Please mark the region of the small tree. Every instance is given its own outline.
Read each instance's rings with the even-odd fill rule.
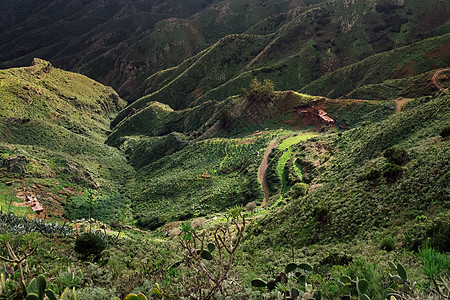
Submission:
[[[23,256],[17,256],[17,250],[15,251],[11,245],[9,241],[9,235],[1,235],[1,239],[4,243],[9,257],[0,256],[0,259],[6,262],[17,264],[19,270],[20,278],[19,283],[21,287],[23,295],[27,295],[27,290],[25,284],[24,273],[23,268],[23,264],[29,256],[33,255],[36,252],[37,248],[34,235],[25,235],[24,245],[21,245]]]
[[[233,260],[233,256],[241,241],[245,230],[245,220],[242,207],[236,207],[228,211],[226,217],[226,223],[218,227],[213,233],[214,241],[211,243],[206,243],[205,238],[205,232],[199,233],[187,222],[182,224],[182,236],[180,240],[180,244],[184,251],[184,255],[187,259],[195,277],[196,284],[194,293],[198,295],[199,299],[212,299],[215,293],[219,291],[225,299],[226,293],[223,286],[224,282],[228,279]],[[202,285],[199,284],[205,276],[208,281],[206,285],[206,291],[202,291]],[[211,253],[217,249],[216,256]]]
[[[107,243],[97,234],[88,232],[77,237],[74,249],[84,260],[92,254],[96,260],[100,256],[101,252],[107,247]]]
[[[242,96],[246,99],[251,103],[264,103],[272,101],[275,97],[274,86],[273,81],[266,79],[261,83],[255,77],[251,82],[249,88],[242,91]]]

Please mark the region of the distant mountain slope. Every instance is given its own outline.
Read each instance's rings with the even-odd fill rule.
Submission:
[[[19,1],[8,1],[2,11],[0,22],[0,66],[5,67],[28,65],[33,57],[41,57],[50,61],[56,66],[80,72],[115,88],[120,94],[133,100],[143,95],[135,94],[136,90],[145,78],[160,70],[177,65],[225,35],[242,32],[269,16],[285,12],[305,5],[302,0],[265,1],[261,2],[236,0],[189,0],[155,1],[131,0],[95,1],[87,3],[83,1],[49,1],[39,2],[23,0]]]
[[[248,85],[252,78],[271,79],[279,90],[300,90],[315,81],[319,82],[338,69],[358,63],[371,56],[374,63],[380,57],[389,57],[391,49],[398,49],[398,54],[407,55],[418,61],[415,75],[433,69],[446,66],[449,60],[447,48],[449,25],[448,15],[441,12],[450,11],[450,4],[439,0],[434,1],[426,5],[421,1],[412,1],[401,3],[356,1],[351,3],[336,1],[325,4],[321,3],[298,10],[276,22],[274,18],[269,18],[250,28],[245,34],[233,35],[223,38],[217,43],[177,66],[154,74],[147,79],[140,88],[141,92],[148,94],[135,102],[114,121],[113,125],[117,124],[132,108],[139,109],[151,100],[168,104],[176,110],[194,106],[205,101],[224,99],[239,92]],[[369,83],[380,82],[388,79],[409,76],[408,74],[399,72],[392,74],[398,67],[392,59],[379,62],[376,67],[382,69],[392,69],[392,73],[374,73]],[[352,83],[348,84],[343,80],[341,85],[352,85],[362,75],[360,71],[351,76]],[[263,29],[272,22],[278,23],[273,32],[265,33]],[[307,87],[305,91],[315,94],[322,94],[321,90]],[[335,84],[328,84],[326,88],[331,89]],[[422,53],[408,53],[414,49]],[[342,92],[329,95],[343,96]],[[430,18],[430,22],[425,24],[424,19]],[[431,35],[430,39],[423,38]],[[409,48],[403,48],[407,44]]]
[[[361,86],[379,83],[385,80],[396,79],[407,79],[433,69],[444,68],[450,64],[450,33],[445,35],[424,40],[410,45],[372,56],[359,62],[339,69],[312,82],[300,90],[307,93],[325,95],[331,97],[338,97],[345,96]],[[431,76],[427,81],[431,80]]]
[[[0,167],[1,181],[21,182],[26,178],[31,183],[31,187],[23,186],[16,187],[16,191],[31,192],[43,198],[42,204],[48,208],[53,207],[56,212],[51,212],[55,215],[70,213],[71,201],[78,201],[77,206],[89,207],[88,198],[93,199],[90,191],[106,191],[107,195],[117,194],[118,188],[133,171],[124,158],[120,151],[104,144],[109,126],[110,118],[126,104],[113,89],[102,85],[84,76],[55,68],[47,61],[35,59],[34,65],[29,67],[0,70]],[[18,174],[3,168],[3,161],[11,161],[14,165],[17,161],[25,161],[25,167]],[[64,213],[63,207],[68,204]],[[127,204],[123,202],[119,207]]]

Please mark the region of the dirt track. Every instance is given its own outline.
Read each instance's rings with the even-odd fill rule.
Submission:
[[[412,100],[413,99],[405,98],[399,98],[395,100],[396,102],[396,112],[399,113],[401,112],[402,106],[403,104],[408,102]]]
[[[441,69],[436,71],[431,78],[431,83],[439,90],[443,89],[443,87],[438,83],[439,75],[443,72],[445,72],[450,71],[450,68],[445,68],[447,69]],[[397,106],[397,110],[396,108],[397,113],[401,112],[402,105],[412,100],[413,99],[403,98],[398,98],[400,99],[396,99]]]
[[[437,81],[439,77],[439,75],[443,72],[450,71],[450,68],[445,68],[447,69],[443,69],[436,71],[436,73],[432,76],[431,81],[434,86],[439,90],[443,89],[443,87],[439,85]]]
[[[265,153],[264,156],[263,160],[259,168],[258,175],[258,177],[260,181],[264,191],[265,197],[263,202],[260,207],[264,207],[265,206],[270,195],[269,193],[269,189],[267,185],[266,177],[266,173],[268,166],[268,158],[271,152],[274,148],[278,146],[278,145],[282,139],[280,139],[274,142],[275,143],[270,144]]]
[[[275,141],[274,143],[270,144],[265,153],[264,156],[263,160],[259,168],[258,173],[258,177],[260,181],[264,191],[265,197],[263,203],[259,206],[263,208],[266,204],[268,200],[270,195],[269,190],[266,179],[266,173],[268,166],[268,158],[272,150],[279,145],[280,142],[287,138],[295,136],[294,134],[290,134],[292,135],[285,136]]]

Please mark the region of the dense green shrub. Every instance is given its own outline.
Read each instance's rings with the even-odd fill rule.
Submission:
[[[403,165],[410,161],[410,157],[408,153],[405,149],[399,148],[390,148],[383,153],[384,157],[387,158],[390,163],[402,166]]]
[[[403,170],[401,166],[394,164],[387,164],[383,169],[383,175],[387,180],[388,182],[392,182],[398,179],[402,176],[403,172]]]
[[[383,249],[387,251],[391,251],[395,249],[395,242],[392,236],[393,235],[387,234],[382,240],[380,244],[381,249]]]
[[[263,83],[259,82],[255,77],[251,83],[248,89],[242,91],[242,96],[247,99],[251,103],[264,103],[272,101],[275,97],[274,89],[274,85],[272,81],[267,79],[263,81]]]
[[[367,174],[362,175],[359,179],[359,181],[366,181],[364,180],[375,182],[379,180],[381,176],[382,175],[380,170],[375,169],[371,169]]]
[[[417,251],[423,247],[430,247],[435,249],[441,252],[450,252],[450,221],[444,218],[436,218],[436,219],[422,223],[415,224],[409,231],[405,233],[405,239],[404,246],[410,250]]]
[[[450,136],[450,126],[446,126],[441,132],[441,134],[440,132],[441,137],[446,138]]]
[[[103,250],[105,250],[108,244],[97,234],[88,232],[81,235],[76,238],[74,250],[84,259],[92,255],[97,258],[99,257]]]
[[[142,216],[144,217],[140,217],[137,221],[137,226],[143,229],[152,230],[154,230],[162,226],[166,223],[160,216]]]
[[[309,188],[309,185],[305,183],[297,183],[292,186],[290,193],[291,194],[293,198],[297,198],[306,195]]]
[[[327,207],[319,206],[320,207],[315,207],[313,211],[313,216],[316,222],[318,222],[321,226],[326,225],[331,223],[331,216]]]
[[[320,261],[321,266],[322,265],[339,265],[343,266],[347,265],[353,261],[352,257],[344,253],[340,253],[333,251]]]

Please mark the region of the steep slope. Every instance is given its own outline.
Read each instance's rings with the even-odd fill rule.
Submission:
[[[379,83],[385,80],[396,79],[409,78],[430,70],[446,67],[450,62],[450,34],[446,34],[441,36],[424,40],[414,44],[390,51],[372,56],[359,62],[339,69],[329,74],[324,76],[302,88],[302,91],[308,93],[317,93],[333,97],[345,96],[349,93],[358,88],[365,85]]]
[[[403,61],[408,64],[408,59],[417,61],[417,71],[414,75],[436,68],[445,67],[448,61],[448,51],[445,51],[448,37],[446,29],[449,25],[448,15],[440,13],[449,10],[448,4],[438,0],[425,6],[420,1],[392,4],[374,1],[368,4],[364,1],[356,1],[350,5],[339,1],[325,4],[321,3],[293,11],[278,23],[274,31],[266,33],[261,29],[271,23],[272,17],[248,30],[245,34],[228,36],[209,48],[176,67],[159,72],[149,77],[141,88],[143,92],[148,94],[135,102],[132,106],[118,116],[113,125],[117,124],[128,114],[130,109],[144,107],[150,100],[169,104],[173,109],[181,109],[194,106],[209,100],[220,100],[239,93],[241,89],[248,86],[252,78],[271,79],[280,90],[304,90],[311,94],[322,94],[320,87],[313,88],[329,77],[320,78],[336,71],[336,78],[345,79],[337,69],[357,63],[364,58],[373,57],[367,61],[376,62],[383,56],[386,59],[375,66],[393,71],[380,74],[375,71],[373,77],[383,80],[408,76],[400,70],[392,75]],[[359,77],[365,68],[370,68],[370,64],[362,64],[360,72],[352,73],[351,82],[361,81]],[[415,43],[429,36],[438,36],[416,45]],[[426,27],[423,18],[433,20]],[[344,96],[340,90],[330,96]],[[334,87],[334,83],[327,82],[326,88]],[[392,52],[385,52],[393,48],[399,50]],[[411,48],[401,48],[409,43]],[[347,86],[347,82],[343,81],[342,86]],[[400,55],[409,55],[403,59]]]
[[[448,226],[449,190],[448,181],[449,169],[449,145],[448,132],[450,109],[450,98],[447,93],[417,99],[406,104],[404,112],[392,116],[381,122],[359,127],[337,135],[322,136],[299,145],[292,151],[293,162],[302,169],[304,179],[310,186],[307,196],[287,196],[286,206],[279,209],[276,213],[268,215],[254,227],[254,234],[258,236],[251,239],[267,246],[287,243],[289,231],[293,230],[296,236],[295,243],[299,247],[317,243],[321,244],[358,239],[367,240],[375,238],[374,233],[378,232],[382,236],[392,233],[397,241],[402,241],[404,248],[416,249],[428,239],[435,245],[442,245],[441,251],[448,251],[448,243],[441,241],[443,232],[438,230],[427,234],[432,226]],[[293,176],[293,169],[285,169],[285,177]],[[418,221],[419,216],[426,216],[426,221]],[[441,220],[447,220],[447,225],[441,224]],[[424,229],[416,231],[421,225]],[[421,224],[414,227],[416,222]]]
[[[133,100],[144,95],[136,90],[147,77],[162,69],[175,66],[224,36],[233,33],[241,33],[269,16],[295,9],[304,5],[302,0],[284,0],[278,3],[235,0],[150,1],[134,0],[94,1],[87,4],[82,1],[63,2],[50,0],[38,4],[31,1],[8,1],[0,27],[0,61],[2,67],[21,66],[28,65],[33,57],[41,57],[50,61],[56,66],[80,72],[117,89],[122,96]]]
[[[43,199],[42,203],[56,216],[70,216],[70,202],[76,198],[79,206],[89,206],[96,194],[106,190],[108,195],[117,194],[117,189],[133,170],[126,163],[121,153],[116,149],[104,145],[110,119],[126,103],[110,88],[102,85],[84,76],[54,68],[50,63],[36,58],[32,67],[0,70],[0,148],[3,165],[2,172],[2,182],[17,182],[11,187],[17,192],[34,193]],[[7,167],[10,163],[19,165],[19,169]],[[25,165],[20,167],[21,161],[25,161]],[[64,212],[62,205],[67,205]]]

